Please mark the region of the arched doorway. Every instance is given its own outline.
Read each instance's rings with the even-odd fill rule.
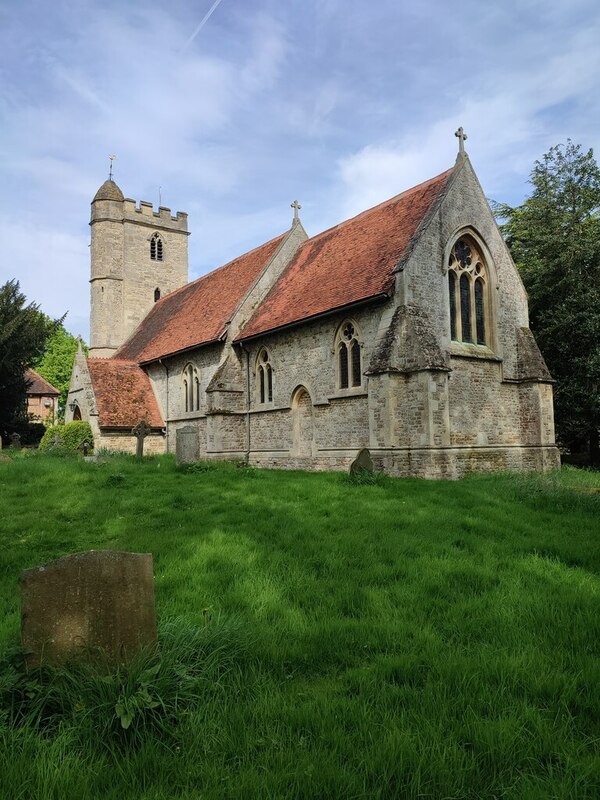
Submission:
[[[304,386],[299,386],[294,393],[292,401],[292,455],[299,457],[313,457],[314,436],[313,405],[310,395]]]
[[[73,421],[81,421],[82,419],[81,411],[79,407],[80,406],[76,406],[73,412]]]

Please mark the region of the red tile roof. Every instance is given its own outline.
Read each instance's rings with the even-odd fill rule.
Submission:
[[[103,427],[121,427],[131,428],[144,419],[153,428],[164,428],[164,423],[147,374],[135,362],[112,358],[108,359],[88,358],[87,362],[94,390],[99,416],[99,424]]]
[[[219,339],[222,335],[237,306],[273,255],[279,245],[287,234],[283,234],[191,283],[167,295],[157,302],[135,332],[116,354],[117,358],[143,363]]]
[[[29,383],[27,391],[27,395],[60,396],[60,391],[48,382],[45,379],[32,369],[27,369],[25,373],[25,378]]]
[[[240,340],[389,292],[394,286],[394,270],[423,219],[443,190],[452,171],[452,169],[312,238],[302,244],[290,264],[237,338]]]

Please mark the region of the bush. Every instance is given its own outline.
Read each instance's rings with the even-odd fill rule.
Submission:
[[[67,452],[71,453],[80,452],[84,441],[88,442],[91,450],[93,447],[93,437],[90,425],[87,421],[74,421],[66,424],[50,426],[46,431],[40,443],[40,450],[54,450],[65,453]],[[56,436],[60,441],[60,445],[54,445],[52,442]]]
[[[2,433],[2,439],[3,447],[10,447],[10,435],[17,432],[21,437],[20,442],[23,447],[34,446],[38,446],[43,436],[46,429],[42,423],[24,422],[14,425]]]

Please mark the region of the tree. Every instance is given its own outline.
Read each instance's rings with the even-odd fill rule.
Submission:
[[[21,293],[18,281],[12,280],[0,287],[0,428],[4,430],[14,425],[19,419],[24,420],[26,413],[26,398],[27,384],[25,378],[25,372],[43,352],[48,338],[63,320],[51,320],[44,315],[34,303],[26,304],[26,296]]]
[[[60,390],[59,405],[59,416],[63,418],[74,359],[78,345],[78,339],[67,331],[62,324],[59,324],[52,335],[48,339],[44,353],[35,363],[34,368],[40,375]],[[87,354],[87,349],[84,344],[84,349]]]
[[[600,171],[591,149],[585,152],[569,139],[566,144],[553,147],[535,164],[530,177],[534,193],[519,207],[496,204],[495,210],[503,222],[501,227],[529,294],[531,327],[556,383],[555,390],[555,413],[558,442],[574,447],[583,443],[589,450],[592,463],[599,463],[600,388]]]

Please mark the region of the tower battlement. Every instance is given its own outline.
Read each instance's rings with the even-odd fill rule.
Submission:
[[[167,227],[178,230],[187,231],[187,221],[188,215],[186,212],[178,211],[173,215],[171,209],[163,206],[159,206],[158,210],[154,210],[153,203],[146,201],[139,201],[139,205],[134,199],[126,198],[123,202],[123,210],[124,218],[134,221],[140,221],[140,217],[144,218],[144,222],[150,223],[154,220]]]

